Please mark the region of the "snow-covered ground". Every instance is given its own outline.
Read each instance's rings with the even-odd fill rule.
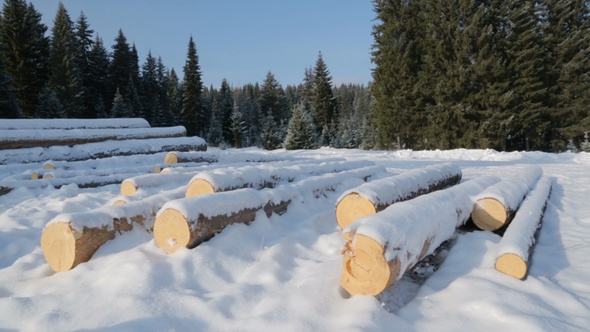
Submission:
[[[51,331],[84,330],[164,331],[579,331],[590,331],[590,154],[499,153],[491,150],[401,151],[392,152],[327,149],[308,151],[219,150],[210,148],[206,153],[226,161],[218,167],[230,167],[233,161],[242,165],[254,155],[268,155],[268,160],[310,161],[337,160],[370,161],[395,173],[439,163],[452,162],[461,167],[464,181],[483,175],[506,176],[529,165],[538,165],[555,180],[527,278],[521,281],[496,271],[494,265],[501,236],[490,232],[476,231],[457,234],[453,247],[438,254],[447,259],[421,286],[408,276],[378,296],[349,295],[339,287],[344,240],[335,218],[335,201],[348,188],[345,184],[316,198],[311,192],[292,202],[285,214],[268,216],[260,212],[252,225],[234,224],[210,240],[191,250],[183,249],[168,255],[155,244],[152,234],[139,227],[108,242],[98,250],[90,261],[65,272],[56,273],[47,265],[40,246],[40,238],[46,223],[59,214],[88,211],[112,203],[119,194],[120,185],[81,189],[73,183],[57,189],[42,186],[17,188],[0,198],[0,330]],[[77,172],[87,165],[89,173],[95,168],[121,168],[124,158],[130,158],[129,167],[151,166],[162,162],[162,153],[140,157],[114,157],[94,163],[78,163]],[[27,173],[27,166],[0,165],[0,178]],[[29,168],[38,170],[41,165],[37,159]],[[427,266],[417,272],[429,274]]]

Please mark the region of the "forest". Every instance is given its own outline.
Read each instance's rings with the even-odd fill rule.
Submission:
[[[76,118],[143,117],[154,127],[184,125],[188,134],[204,137],[210,146],[310,149],[322,146],[369,149],[418,149],[489,148],[501,151],[525,150],[562,151],[588,148],[589,112],[586,107],[590,98],[590,56],[589,2],[575,0],[514,1],[442,0],[373,0],[375,15],[373,26],[374,44],[370,56],[374,64],[373,81],[367,86],[356,84],[334,85],[328,66],[319,52],[314,65],[302,69],[301,84],[282,86],[271,72],[261,73],[262,82],[233,86],[224,78],[218,87],[203,85],[197,50],[196,41],[189,36],[182,75],[165,65],[161,57],[149,53],[145,59],[139,59],[137,50],[121,29],[109,49],[83,13],[74,21],[62,3],[58,6],[51,31],[41,21],[41,14],[27,0],[5,0],[0,15],[0,118]]]

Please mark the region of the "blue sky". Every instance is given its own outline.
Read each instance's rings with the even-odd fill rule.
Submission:
[[[196,44],[204,84],[218,87],[224,77],[234,86],[263,81],[269,70],[283,86],[290,84],[299,84],[303,79],[305,68],[314,65],[320,50],[335,83],[367,83],[372,80],[370,54],[373,39],[371,33],[374,15],[371,0],[127,0],[61,0],[72,20],[76,22],[82,10],[87,16],[90,27],[102,37],[106,47],[110,51],[118,30],[122,29],[130,44],[135,43],[142,65],[149,49],[155,57],[161,56],[166,66],[173,68],[180,76],[185,62],[189,38],[192,34]],[[51,29],[60,0],[29,0],[43,16],[43,22]]]

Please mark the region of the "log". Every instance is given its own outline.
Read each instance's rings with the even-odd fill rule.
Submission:
[[[294,181],[297,177],[322,174],[333,172],[338,172],[375,165],[374,163],[366,161],[336,161],[332,162],[325,162],[317,164],[301,164],[299,161],[297,166],[287,166],[283,163],[279,165],[273,164],[254,166],[248,166],[235,168],[233,167],[202,172],[193,177],[190,181],[187,188],[186,197],[193,197],[205,194],[219,192],[228,191],[243,188],[252,188],[256,189],[271,188],[281,183]]]
[[[127,140],[123,143],[119,141],[109,141],[76,145],[72,147],[53,147],[43,148],[41,147],[31,148],[0,150],[0,165],[20,163],[29,163],[44,162],[48,160],[59,161],[76,161],[117,156],[128,156],[138,154],[153,154],[173,150],[182,151],[207,150],[206,142],[201,138],[197,137],[177,137],[175,138],[159,138],[139,140]]]
[[[108,157],[104,158],[87,159],[76,161],[57,161],[49,160],[43,163],[43,170],[74,170],[83,171],[105,169],[125,169],[138,167],[142,167],[146,173],[150,172],[150,166],[153,165],[156,160],[161,159],[165,152],[160,152],[152,154],[138,154]]]
[[[343,251],[343,263],[340,284],[349,294],[378,295],[401,278],[404,272],[412,267],[422,258],[432,253],[440,244],[453,236],[457,227],[463,225],[469,218],[473,202],[471,196],[477,195],[487,187],[499,181],[498,177],[487,176],[475,178],[447,189],[423,195],[411,200],[397,203],[378,213],[360,218],[343,230],[347,242]]]
[[[198,162],[199,163],[210,163],[217,162],[218,158],[215,155],[203,153],[187,152],[183,153],[179,151],[172,151],[167,153],[164,159],[163,163],[168,164],[187,163],[189,162],[194,163]]]
[[[195,151],[190,151],[186,152],[180,151],[173,151],[166,155],[163,162],[166,164],[197,162],[272,162],[290,160],[294,161],[297,160],[302,161],[302,158],[295,158],[292,156],[275,153],[269,153],[268,151],[262,152],[258,152],[255,150],[240,150],[240,154],[236,154],[232,149],[218,151],[213,155]]]
[[[552,182],[552,178],[548,177],[543,177],[525,198],[503,236],[498,247],[497,257],[495,265],[496,270],[519,279],[524,279],[528,272],[529,258],[533,250],[546,206],[551,193]]]
[[[155,138],[186,137],[186,129],[180,125],[175,127],[141,128],[96,129],[86,129],[64,130],[60,129],[30,130],[0,130],[0,149],[16,149],[36,147],[42,147],[57,146],[61,145],[68,146],[112,140],[147,139]]]
[[[98,119],[1,119],[0,124],[0,130],[34,130],[57,129],[108,129],[131,128],[150,128],[149,124],[145,119],[139,118],[102,118]]]
[[[141,189],[150,188],[158,188],[158,190],[166,190],[185,185],[194,177],[195,173],[175,173],[165,174],[159,173],[161,174],[146,174],[128,178],[122,181],[120,191],[121,195],[129,196],[134,195]]]
[[[473,221],[476,226],[483,230],[494,231],[498,230],[509,223],[518,209],[524,198],[535,185],[543,173],[542,169],[538,166],[528,166],[519,170],[515,170],[512,174],[502,179],[502,181],[489,188],[477,196],[471,215]]]
[[[359,218],[373,214],[383,210],[392,204],[403,201],[456,184],[461,180],[462,174],[461,170],[457,165],[446,163],[412,170],[393,176],[369,182],[346,192],[337,200],[336,207],[336,219],[339,226],[343,229]]]
[[[118,184],[130,176],[131,174],[115,174],[103,176],[91,175],[78,176],[63,178],[54,177],[50,172],[43,175],[43,179],[35,180],[10,180],[8,181],[4,180],[0,181],[0,186],[3,186],[7,188],[17,188],[21,187],[32,188],[39,188],[51,186],[55,188],[60,188],[66,185],[75,184],[80,188],[92,188],[114,184]],[[134,175],[141,175],[139,174],[132,174]]]
[[[41,247],[46,260],[51,268],[57,272],[67,271],[90,259],[95,252],[106,242],[113,239],[118,235],[131,230],[137,225],[149,231],[152,230],[156,212],[168,201],[182,197],[186,188],[182,187],[174,190],[161,193],[143,200],[117,206],[106,206],[86,212],[61,214],[52,219],[44,228],[41,238]]]
[[[260,211],[264,211],[268,216],[273,213],[281,214],[285,212],[292,200],[304,201],[307,195],[312,195],[311,199],[315,199],[339,188],[347,189],[356,186],[369,177],[385,172],[384,168],[380,166],[372,166],[363,168],[317,176],[313,176],[295,183],[285,183],[273,189],[258,190],[247,188],[231,191],[180,199],[166,203],[158,213],[154,226],[154,238],[157,245],[168,253],[172,253],[183,247],[192,248],[209,239],[229,225],[237,222],[247,224],[253,222]]]

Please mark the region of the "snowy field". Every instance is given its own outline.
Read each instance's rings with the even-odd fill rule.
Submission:
[[[254,154],[261,160],[288,162],[292,165],[330,160],[370,161],[394,174],[434,164],[452,162],[461,167],[464,181],[483,175],[506,176],[529,165],[538,165],[555,180],[527,278],[521,281],[496,271],[494,267],[500,236],[490,232],[476,231],[457,234],[453,246],[439,254],[447,260],[422,284],[407,276],[378,296],[351,296],[339,287],[344,240],[335,218],[335,203],[339,196],[359,182],[348,181],[317,198],[311,194],[299,196],[282,216],[259,213],[251,225],[233,224],[210,240],[191,250],[183,248],[168,255],[155,244],[153,235],[139,226],[104,244],[90,260],[69,271],[56,273],[48,266],[40,246],[40,238],[46,223],[61,213],[86,211],[110,204],[119,196],[120,184],[113,184],[96,188],[80,188],[73,183],[59,188],[23,185],[0,197],[0,330],[47,331],[91,330],[136,331],[541,331],[590,331],[590,154],[501,153],[489,150],[415,151],[392,152],[326,149],[307,151],[220,150],[210,149],[205,153],[220,160],[208,166],[221,169],[242,164]],[[138,174],[163,161],[163,153],[140,157],[118,157],[72,164],[79,176],[104,176],[105,170],[121,171],[132,166]],[[0,179],[8,178],[12,183],[43,167],[40,162],[25,165],[0,165]]]

